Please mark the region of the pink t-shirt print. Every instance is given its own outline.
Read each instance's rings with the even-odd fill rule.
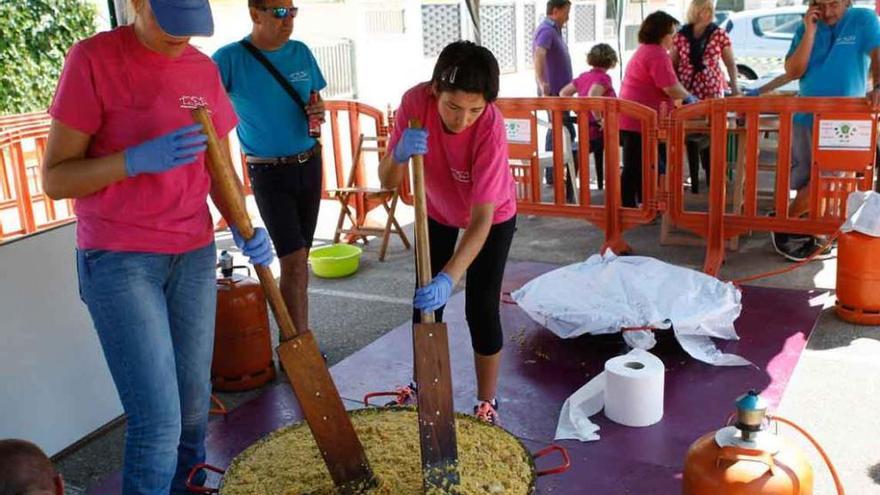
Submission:
[[[641,44],[633,55],[627,66],[621,87],[620,98],[640,103],[659,112],[660,107],[662,102],[666,102],[669,110],[672,110],[672,101],[662,89],[673,85],[678,82],[672,63],[671,58],[665,48],[657,44]],[[622,114],[620,121],[620,129],[641,132],[640,121]]]
[[[476,204],[494,203],[493,225],[509,220],[516,214],[515,187],[509,164],[506,134],[502,115],[495,105],[490,104],[472,126],[457,134],[445,133],[437,108],[437,101],[428,83],[421,83],[407,91],[395,116],[396,125],[389,141],[389,150],[393,150],[410,118],[420,118],[429,134],[428,143],[428,152],[424,158],[427,207],[428,216],[442,224],[465,229],[470,221],[471,207]]]
[[[604,69],[594,68],[581,74],[572,82],[576,89],[578,96],[584,97],[588,97],[591,89],[595,84],[605,88],[605,93],[601,96],[615,98],[616,94],[610,77]],[[591,115],[590,118],[589,137],[591,141],[602,138],[602,132]]]
[[[236,124],[236,118],[212,60],[190,46],[179,58],[172,59],[144,47],[136,38],[132,28],[127,26],[96,35],[73,46],[69,52],[49,113],[59,122],[91,136],[87,157],[107,156],[192,123],[191,107],[208,104],[218,136],[225,137]],[[177,254],[207,245],[214,238],[206,199],[210,189],[210,181],[202,154],[195,163],[158,174],[144,174],[117,182],[75,202],[77,220],[77,246],[82,249],[99,249]]]

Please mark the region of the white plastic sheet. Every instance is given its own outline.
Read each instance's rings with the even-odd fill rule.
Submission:
[[[697,271],[668,264],[652,258],[635,256],[617,257],[610,250],[601,255],[594,255],[583,262],[563,267],[536,278],[512,294],[512,298],[530,317],[562,338],[571,338],[586,334],[605,334],[618,332],[623,328],[650,326],[656,328],[673,328],[678,341],[691,356],[706,363],[723,366],[750,365],[749,361],[739,356],[720,352],[710,338],[738,340],[733,324],[741,311],[741,292],[731,283],[726,283]],[[625,332],[624,338],[631,347],[649,349],[656,343],[650,331]]]
[[[880,237],[880,194],[873,191],[864,192],[859,191],[849,194],[847,201],[847,221],[841,226],[841,231],[846,232],[856,231],[874,237]]]

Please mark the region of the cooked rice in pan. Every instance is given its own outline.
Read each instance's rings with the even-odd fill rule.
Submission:
[[[308,427],[303,423],[278,430],[240,454],[226,472],[221,493],[227,495],[314,495],[336,493],[333,483]],[[456,425],[458,444],[460,484],[454,493],[463,494],[500,494],[523,495],[528,493],[533,474],[531,459],[517,440],[504,430],[458,414]],[[417,413],[412,410],[384,409],[351,415],[352,422],[364,447],[372,469],[379,485],[368,493],[379,495],[423,494]]]

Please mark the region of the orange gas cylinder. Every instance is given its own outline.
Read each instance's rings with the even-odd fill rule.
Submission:
[[[685,463],[682,494],[688,495],[810,495],[813,489],[813,471],[804,454],[764,427],[766,408],[755,392],[751,391],[737,400],[737,426],[729,426],[703,436],[690,446]]]
[[[865,325],[880,325],[880,238],[853,231],[841,234],[838,240],[837,291],[836,313],[841,319],[853,323]]]
[[[271,341],[265,296],[259,282],[251,278],[232,273],[231,259],[225,251],[221,256],[221,264],[223,268],[223,276],[217,280],[217,306],[214,349],[212,368],[212,381],[214,389],[224,391],[239,391],[253,389],[275,378],[275,369],[272,357]]]

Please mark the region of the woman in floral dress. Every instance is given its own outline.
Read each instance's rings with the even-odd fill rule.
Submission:
[[[737,73],[731,41],[727,33],[713,22],[714,16],[714,9],[712,0],[692,0],[687,13],[687,22],[674,37],[674,46],[671,54],[678,78],[685,88],[701,100],[722,97],[728,87],[733,96],[739,95],[739,89],[736,83]],[[691,191],[695,194],[699,192],[699,164],[701,160],[705,172],[707,186],[709,181],[709,137],[704,134],[690,134],[686,142],[691,181]],[[727,74],[727,80],[718,60],[723,61]]]

